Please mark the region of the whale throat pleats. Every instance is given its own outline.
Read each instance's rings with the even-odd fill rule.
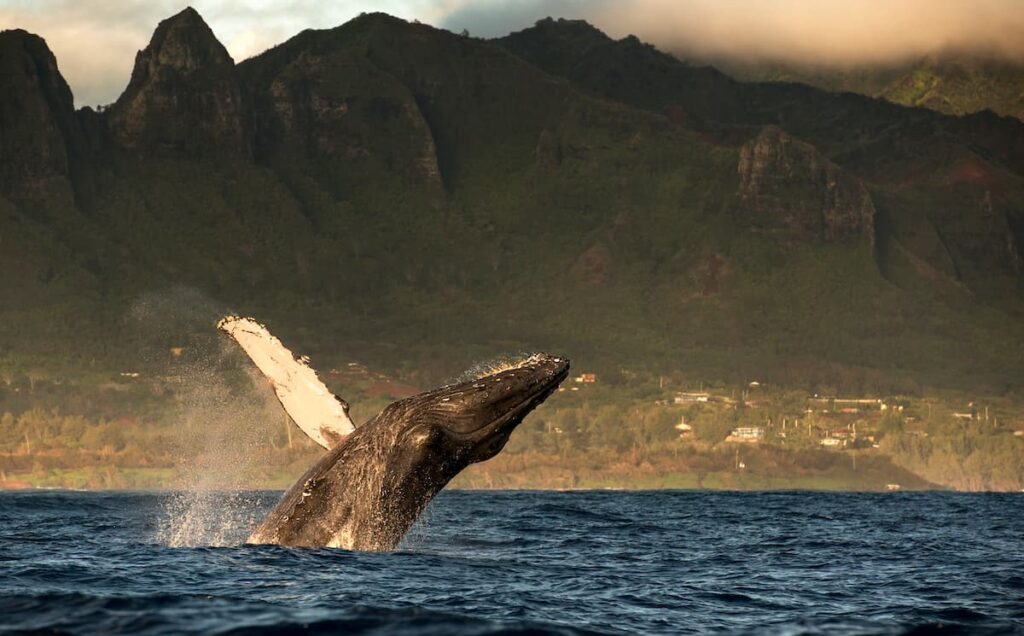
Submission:
[[[348,414],[347,404],[328,390],[312,368],[302,359],[297,358],[261,324],[250,318],[228,316],[219,321],[218,328],[232,337],[248,355],[256,366],[270,381],[277,396],[288,415],[303,432],[324,448],[330,449],[347,437],[355,428]]]

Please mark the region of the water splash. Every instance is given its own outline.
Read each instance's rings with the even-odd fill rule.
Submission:
[[[474,364],[461,374],[445,384],[455,384],[478,379],[500,372],[517,368],[527,363],[537,354],[526,352],[515,353],[497,356]]]
[[[434,503],[432,499],[424,509],[399,543],[397,550],[407,552],[421,552],[425,546],[429,544],[431,538],[431,528],[433,521],[433,507]]]
[[[136,303],[129,313],[132,323],[146,334],[147,341],[156,343],[185,342],[188,347],[170,359],[164,351],[165,368],[161,372],[174,393],[175,407],[170,417],[173,451],[179,456],[177,492],[168,498],[157,530],[157,541],[172,547],[222,546],[242,543],[265,510],[261,498],[248,491],[261,479],[262,458],[271,447],[272,433],[284,416],[262,376],[248,366],[235,345],[219,335],[214,322],[228,311],[194,289],[173,289],[164,294],[149,294]]]
[[[190,369],[179,378],[182,384],[179,402],[178,426],[181,462],[179,466],[179,493],[169,501],[159,537],[171,547],[233,545],[243,541],[263,511],[252,497],[243,495],[260,479],[262,451],[270,446],[269,422],[283,419],[281,409],[256,371],[249,371],[241,383],[233,382],[230,375],[223,373],[224,361],[237,358],[233,345],[225,340],[213,358],[193,362]]]
[[[254,503],[260,501],[241,492],[208,490],[210,491],[186,491],[175,493],[164,506],[163,517],[157,532],[158,542],[169,547],[196,547],[205,546],[218,547],[239,545],[245,541],[251,529],[258,520]]]

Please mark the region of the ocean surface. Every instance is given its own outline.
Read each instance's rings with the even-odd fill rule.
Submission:
[[[386,555],[239,545],[252,523],[274,503],[279,493],[189,494],[39,492],[0,493],[0,632],[77,633],[370,633],[374,634],[659,633],[1024,633],[1024,495],[929,493],[856,494],[671,492],[454,492],[443,492],[398,551]]]

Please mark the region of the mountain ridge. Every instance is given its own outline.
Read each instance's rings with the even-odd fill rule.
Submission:
[[[81,109],[59,131],[71,94],[51,104],[40,86],[6,74],[4,94],[32,102],[7,124],[31,140],[15,148],[25,163],[2,161],[4,242],[35,247],[0,251],[4,291],[26,301],[1,311],[0,360],[36,359],[70,347],[79,359],[115,366],[135,358],[134,345],[118,341],[126,304],[154,290],[187,284],[229,306],[260,313],[312,353],[348,350],[395,365],[433,364],[445,370],[511,348],[573,349],[598,366],[690,367],[694,373],[772,377],[810,384],[867,377],[949,383],[959,374],[979,386],[1008,390],[1020,376],[1020,242],[1024,127],[988,115],[956,121],[863,98],[843,99],[809,88],[748,87],[712,69],[685,66],[633,38],[616,42],[584,24],[543,24],[548,34],[485,42],[382,15],[368,15],[326,31],[308,31],[236,65],[194,11],[187,10],[159,25],[123,96],[104,113]],[[31,197],[33,169],[54,182]],[[560,45],[581,36],[594,44],[584,52]],[[52,322],[54,310],[77,320],[76,329]],[[185,334],[204,328],[186,320]],[[64,145],[67,162],[50,151]]]
[[[873,97],[879,97],[903,106],[918,106],[953,115],[966,115],[988,110],[996,114],[1024,121],[1024,65],[991,55],[957,51],[941,51],[919,58],[892,64],[842,68],[821,68],[809,65],[747,62],[724,60],[711,62],[742,81],[798,82],[834,92],[850,92]]]
[[[148,46],[137,54],[130,81],[124,92],[106,112],[110,127],[120,145],[126,148],[144,147],[149,150],[166,147],[186,146],[193,152],[209,151],[218,148],[244,154],[248,152],[240,95],[234,61],[198,13],[190,7],[158,24]]]

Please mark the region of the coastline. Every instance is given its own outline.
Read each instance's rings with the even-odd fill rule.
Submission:
[[[862,480],[824,475],[781,476],[743,475],[732,473],[710,473],[700,477],[691,473],[673,473],[629,477],[611,474],[591,473],[581,477],[571,475],[540,477],[522,473],[495,472],[483,469],[466,471],[445,488],[450,490],[469,491],[648,491],[665,490],[767,492],[787,491],[846,492],[917,492],[942,490],[957,492],[917,478],[907,479],[902,482],[883,482],[878,475],[866,475]],[[43,490],[58,490],[100,492],[135,490],[159,492],[171,492],[193,489],[192,485],[164,469],[117,470],[104,474],[102,482],[90,481],[88,473],[81,471],[52,471],[45,474],[11,474],[6,481],[0,481],[0,492]],[[248,484],[241,490],[286,490],[294,481],[291,475],[278,474]],[[898,489],[888,488],[890,484],[899,485]]]

